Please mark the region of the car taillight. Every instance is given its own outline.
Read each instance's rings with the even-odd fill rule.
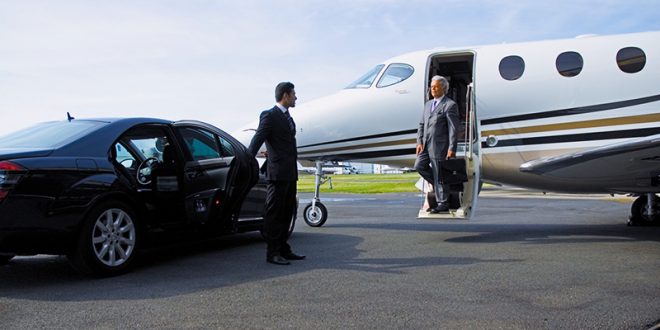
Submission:
[[[0,161],[0,200],[1,202],[14,187],[21,177],[26,171],[26,169],[14,163],[7,161]]]

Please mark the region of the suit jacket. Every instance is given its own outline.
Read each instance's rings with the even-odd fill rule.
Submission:
[[[442,160],[446,158],[447,151],[452,150],[455,154],[457,146],[458,133],[460,126],[460,119],[457,104],[446,96],[444,96],[435,110],[431,111],[434,99],[429,100],[425,105],[422,117],[420,121],[417,133],[417,144],[423,144],[428,152],[431,159]]]
[[[256,132],[252,139],[248,148],[252,155],[255,156],[265,141],[267,152],[267,172],[266,176],[267,180],[280,181],[297,181],[298,177],[297,164],[297,148],[295,136],[295,130],[291,130],[291,128],[285,114],[276,106],[271,109],[263,111],[260,116],[260,121]]]

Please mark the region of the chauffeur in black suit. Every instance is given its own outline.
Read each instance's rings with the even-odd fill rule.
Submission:
[[[449,185],[443,185],[440,168],[440,161],[455,157],[457,145],[457,133],[460,126],[460,122],[457,104],[446,96],[449,86],[447,79],[441,76],[434,76],[431,80],[431,93],[433,98],[426,103],[417,133],[417,143],[416,150],[417,158],[414,167],[424,179],[433,185],[438,206],[432,209],[426,210],[432,213],[448,212]]]
[[[265,141],[266,145],[267,166],[267,195],[266,195],[264,232],[267,244],[267,262],[280,265],[288,265],[290,260],[301,260],[306,256],[293,253],[287,241],[288,231],[293,215],[296,211],[296,183],[298,178],[297,165],[297,149],[295,135],[295,123],[287,110],[294,106],[297,99],[293,83],[283,82],[278,84],[275,90],[276,105],[271,109],[261,112],[259,125],[249,147],[249,151],[255,156]]]

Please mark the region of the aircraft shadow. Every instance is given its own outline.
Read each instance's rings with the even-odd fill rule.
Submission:
[[[410,231],[470,233],[464,236],[446,239],[445,242],[460,243],[484,243],[521,242],[525,244],[554,244],[577,243],[609,243],[639,241],[649,241],[656,242],[660,241],[660,227],[628,227],[624,224],[593,224],[581,225],[559,224],[488,224],[466,223],[428,223],[411,222],[407,223],[373,224],[331,224],[332,228],[351,228]]]

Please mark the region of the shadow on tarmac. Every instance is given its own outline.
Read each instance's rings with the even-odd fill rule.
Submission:
[[[446,239],[445,242],[460,243],[486,243],[519,242],[526,244],[607,243],[638,241],[647,241],[656,242],[660,241],[660,227],[629,227],[624,224],[594,224],[582,225],[556,224],[488,224],[437,222],[433,223],[425,223],[417,221],[408,223],[374,224],[334,224],[328,225],[334,228],[350,228],[407,231],[469,233],[468,235]]]
[[[451,257],[391,258],[359,258],[361,251],[357,247],[364,239],[356,236],[302,232],[293,234],[291,243],[296,251],[314,251],[314,255],[303,261],[296,261],[290,266],[278,266],[265,263],[265,244],[258,233],[229,236],[216,240],[175,246],[151,250],[144,254],[139,265],[126,274],[109,278],[92,278],[83,276],[75,272],[64,257],[48,256],[17,258],[5,266],[0,266],[0,297],[44,301],[83,301],[152,299],[191,294],[208,290],[277,278],[322,269],[401,274],[406,268],[444,265],[448,266],[498,262],[519,262],[513,259],[485,260],[477,258]]]

